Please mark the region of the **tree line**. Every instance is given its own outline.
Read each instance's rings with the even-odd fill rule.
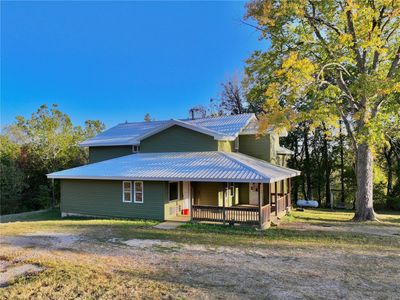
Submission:
[[[288,167],[303,171],[300,176],[293,178],[292,196],[295,201],[299,199],[310,199],[317,200],[322,207],[327,207],[355,209],[357,182],[355,164],[356,154],[353,149],[345,127],[339,119],[334,129],[327,130],[326,125],[314,126],[311,121],[300,122],[291,127],[287,137],[281,138],[281,145],[295,152],[288,161]],[[400,210],[400,136],[388,135],[384,146],[376,149],[373,181],[374,187],[374,208],[379,209],[391,209]],[[234,75],[221,85],[221,90],[218,96],[210,99],[208,105],[198,105],[189,109],[189,115],[196,118],[210,116],[232,115],[244,113],[254,113],[260,118],[264,114],[263,103],[258,96],[254,96],[254,90],[248,88],[247,78],[240,80],[238,75]]]
[[[243,22],[260,33],[260,40],[269,41],[267,49],[255,51],[246,62],[244,78],[240,81],[235,78],[223,84],[221,95],[216,99],[211,99],[209,107],[200,106],[190,109],[191,116],[230,114],[253,112],[259,117],[261,130],[271,126],[288,130],[289,134],[283,143],[295,153],[290,161],[290,166],[302,171],[302,175],[294,181],[294,197],[313,198],[328,206],[339,198],[341,204],[355,208],[355,221],[376,220],[374,207],[399,208],[400,88],[400,2],[391,0],[371,1],[356,0],[292,1],[268,0],[253,0],[246,3],[247,13]],[[68,116],[58,111],[56,107],[49,109],[44,106],[28,120],[18,116],[16,124],[7,129],[2,138],[1,161],[2,171],[2,203],[13,203],[7,199],[19,199],[21,210],[45,201],[49,186],[44,173],[79,164],[87,159],[85,151],[76,144],[101,130],[105,126],[99,121],[87,121],[84,128],[73,126]],[[152,120],[149,114],[145,120]],[[30,202],[25,199],[36,199]]]
[[[261,125],[265,127],[272,125],[293,131],[298,126],[303,130],[318,133],[322,132],[322,141],[334,138],[340,130],[345,133],[355,179],[356,194],[354,204],[356,221],[375,220],[374,202],[380,195],[375,193],[377,177],[381,177],[380,168],[382,153],[391,153],[387,169],[387,184],[390,195],[397,187],[392,189],[394,166],[391,160],[398,149],[400,121],[400,38],[399,34],[400,22],[400,2],[391,0],[373,1],[356,0],[292,1],[268,0],[251,0],[246,5],[247,10],[245,23],[258,31],[262,40],[268,41],[269,46],[266,50],[255,51],[247,61],[244,81],[249,102],[259,103]],[[304,138],[304,157],[308,162],[313,157]],[[311,179],[306,177],[307,189],[312,191]],[[325,168],[330,166],[324,155]],[[324,153],[326,146],[323,141],[322,153]]]
[[[83,126],[74,126],[69,116],[58,109],[57,104],[50,107],[43,105],[28,119],[17,115],[15,123],[5,128],[0,136],[0,169],[1,173],[0,190],[0,204],[1,214],[7,214],[46,208],[52,204],[53,190],[52,182],[47,179],[46,174],[56,171],[82,165],[88,161],[87,149],[79,147],[79,143],[101,132],[106,127],[100,120],[87,120]],[[57,194],[53,196],[58,197],[58,182],[55,182],[54,190]]]

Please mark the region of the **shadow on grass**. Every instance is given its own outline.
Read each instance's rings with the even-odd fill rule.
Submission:
[[[115,224],[111,226],[100,226],[67,224],[63,227],[77,230],[84,236],[92,240],[99,242],[109,242],[113,238],[124,240],[135,239],[148,239],[165,240],[185,244],[196,244],[210,246],[234,246],[255,247],[298,246],[309,243],[324,246],[340,245],[345,246],[362,245],[377,246],[400,246],[400,240],[383,237],[364,235],[366,234],[342,231],[338,232],[317,230],[309,231],[302,231],[294,229],[278,228],[271,228],[265,231],[260,231],[247,227],[230,227],[221,225],[201,224],[187,224],[175,230],[162,230],[149,227],[131,226],[119,225]]]
[[[167,240],[187,244],[198,244],[222,246],[271,246],[271,242],[277,243],[284,242],[295,245],[305,243],[316,243],[328,246],[337,243],[342,244],[364,244],[371,245],[378,243],[390,246],[399,246],[399,241],[389,241],[385,238],[375,237],[368,235],[343,231],[301,230],[294,228],[271,228],[265,231],[259,231],[252,227],[238,226],[231,227],[222,225],[190,223],[186,224],[175,230],[162,230],[153,228],[159,221],[143,220],[115,219],[85,218],[81,217],[70,217],[61,219],[59,209],[26,218],[22,221],[47,221],[45,222],[32,222],[28,230],[22,224],[8,225],[8,235],[20,234],[25,232],[40,231],[51,231],[75,233],[87,238],[87,241],[108,242],[114,238],[125,240],[136,238],[141,239],[152,239]],[[296,216],[296,219],[302,219],[320,226],[328,226],[334,222],[338,227],[342,224],[350,224],[349,220],[339,220],[331,218],[321,218],[310,216]],[[392,222],[398,222],[394,217]]]
[[[315,221],[321,222],[325,222],[342,223],[349,223],[353,220],[350,219],[346,220],[342,220],[331,218],[320,218],[316,217],[298,216],[298,214],[295,218],[295,220]],[[314,224],[316,224],[315,222]]]
[[[40,221],[55,220],[60,220],[61,218],[61,214],[59,209],[54,209],[46,211],[34,213],[36,212],[29,212],[27,213],[32,213],[27,215],[24,213],[7,216],[8,215],[2,216],[1,217],[1,223],[20,222]]]
[[[388,223],[392,223],[397,225],[400,224],[400,215],[397,217],[390,217],[386,216],[383,220],[383,222]],[[379,215],[378,218],[379,220]]]

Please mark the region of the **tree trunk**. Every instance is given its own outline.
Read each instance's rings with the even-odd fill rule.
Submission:
[[[292,191],[293,197],[294,202],[297,203],[298,198],[299,186],[299,182],[298,178],[294,178],[293,183],[293,187]],[[296,168],[299,169],[299,164],[297,156],[298,152],[298,140],[296,137],[294,140],[294,149],[295,147],[294,156],[294,161],[296,165]]]
[[[376,220],[375,213],[373,207],[373,159],[372,152],[366,141],[358,146],[357,153],[357,162],[356,166],[357,170],[357,192],[355,206],[355,213],[354,220],[357,221]]]
[[[330,167],[329,154],[327,137],[325,133],[323,136],[323,143],[324,147],[323,153],[324,157],[325,179],[325,189],[326,205],[327,207],[331,207],[331,197],[330,178],[331,172]]]
[[[389,199],[392,193],[393,189],[393,184],[392,186],[393,179],[393,175],[392,168],[393,170],[392,163],[392,159],[393,147],[391,143],[389,150],[386,146],[383,151],[387,164],[387,198]]]
[[[311,200],[312,198],[312,182],[311,178],[310,161],[310,156],[308,144],[308,133],[309,131],[307,127],[304,132],[304,141],[305,161],[306,189],[306,198],[307,200]]]
[[[344,159],[343,142],[342,125],[342,121],[340,121],[340,172],[341,190],[341,202],[343,206],[345,203],[345,197],[344,178]]]

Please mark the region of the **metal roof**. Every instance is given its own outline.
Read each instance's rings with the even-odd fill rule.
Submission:
[[[167,123],[169,121],[152,121],[150,122],[146,122],[124,123],[119,124],[101,133],[96,136],[85,141],[80,144],[82,146],[102,146],[125,145],[132,145],[139,144],[138,137],[154,129]]]
[[[255,115],[253,114],[241,114],[237,115],[205,118],[199,119],[195,119],[155,121],[145,122],[123,123],[117,125],[101,133],[96,136],[81,143],[80,146],[104,146],[127,145],[135,145],[140,143],[140,140],[167,128],[173,125],[183,126],[212,136],[218,140],[234,140],[240,132],[252,121],[256,120]]]
[[[279,146],[277,150],[278,155],[279,154],[288,155],[293,155],[294,153],[293,151],[281,146]]]
[[[177,120],[173,119],[165,124],[157,127],[155,129],[148,132],[144,134],[137,138],[140,141],[146,138],[164,130],[175,125],[179,126],[205,134],[214,137],[214,139],[219,140],[233,140],[237,137],[233,136],[229,136],[223,135],[219,132],[215,131],[199,125],[195,125],[191,123],[185,121]]]
[[[247,114],[243,114],[224,116],[204,118],[191,120],[184,120],[187,122],[196,125],[201,126],[220,133],[220,134],[228,136],[237,136],[241,131],[243,129],[252,121],[257,121],[255,115],[251,113]]]
[[[263,161],[243,154],[214,151],[208,152],[179,152],[157,153],[143,153],[133,154],[121,157],[53,173],[47,175],[48,178],[62,179],[88,179],[111,180],[140,180],[163,181],[192,181],[215,182],[263,182],[268,183],[299,175],[299,171],[278,166]]]

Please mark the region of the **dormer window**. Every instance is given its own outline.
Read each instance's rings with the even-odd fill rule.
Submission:
[[[132,148],[132,153],[136,153],[140,152],[140,145],[133,145]]]

